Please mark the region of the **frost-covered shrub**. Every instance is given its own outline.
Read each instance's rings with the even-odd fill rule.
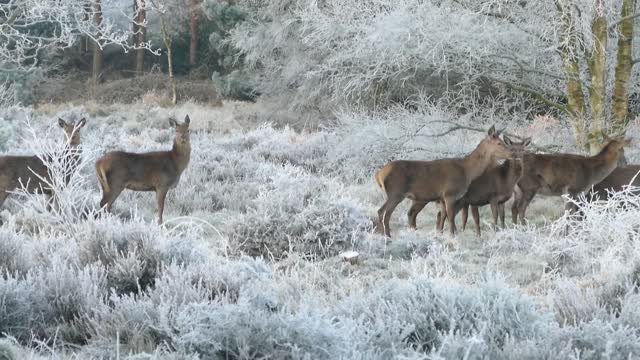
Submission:
[[[357,320],[360,325],[368,329],[367,345],[380,349],[391,349],[406,344],[421,351],[435,351],[445,345],[447,335],[454,334],[468,338],[476,338],[493,351],[501,349],[509,339],[537,339],[542,336],[550,318],[537,312],[532,302],[501,282],[492,281],[469,288],[447,285],[422,279],[416,279],[405,282],[391,281],[383,286],[377,288],[363,299],[358,295],[340,306],[343,313]]]
[[[263,358],[280,359],[331,359],[348,357],[351,345],[349,340],[350,330],[345,324],[313,311],[296,313],[289,313],[285,311],[271,311],[267,309],[257,309],[245,304],[227,304],[219,306],[207,307],[191,306],[184,309],[184,320],[196,318],[196,321],[184,321],[178,326],[182,335],[178,337],[176,345],[180,348],[196,351],[205,358],[222,358],[245,359]]]
[[[356,200],[343,195],[344,191],[339,185],[328,182],[319,181],[292,167],[285,166],[282,172],[265,178],[265,184],[260,191],[258,196],[253,202],[253,208],[235,220],[230,237],[231,245],[237,251],[253,256],[264,256],[278,259],[293,251],[312,258],[332,256],[343,250],[356,247],[370,225],[370,221],[359,209]]]
[[[0,228],[0,273],[16,273],[23,274],[33,265],[32,260],[30,257],[30,251],[25,244],[28,240],[24,237],[16,233],[14,228],[13,228],[7,226]]]
[[[94,314],[90,320],[92,336],[90,347],[96,349],[112,349],[118,338],[122,348],[132,352],[151,351],[160,345],[168,345],[175,350],[179,342],[200,334],[187,331],[184,327],[195,326],[224,303],[235,303],[243,286],[269,276],[262,262],[248,259],[231,262],[224,258],[214,259],[211,264],[204,264],[183,266],[172,264],[164,267],[153,287],[148,288],[137,295],[112,293],[109,300],[111,308]],[[222,326],[222,323],[201,324],[210,327]]]
[[[101,310],[106,292],[106,282],[104,271],[98,266],[89,266],[79,269],[61,260],[54,262],[52,267],[32,271],[27,275],[26,282],[33,292],[29,300],[31,313],[34,320],[30,329],[38,338],[47,339],[53,339],[58,338],[66,342],[75,343],[84,343],[88,337],[88,327],[87,320],[93,313]]]
[[[30,328],[33,322],[32,309],[30,305],[32,294],[35,289],[30,288],[30,284],[16,277],[4,275],[0,277],[0,334],[7,334],[24,340],[29,338],[30,332]]]

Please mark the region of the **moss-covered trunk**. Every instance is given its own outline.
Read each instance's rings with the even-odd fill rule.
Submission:
[[[589,150],[592,154],[599,151],[603,140],[601,134],[605,127],[606,116],[605,111],[605,95],[606,52],[608,35],[607,30],[607,22],[604,16],[604,7],[603,0],[595,0],[594,5],[596,10],[596,14],[592,22],[593,46],[587,59],[590,78],[589,95],[591,114],[591,124],[588,138],[589,142]]]
[[[633,15],[636,4],[636,0],[623,0],[621,15],[621,20],[618,26],[618,47],[616,57],[616,62],[613,93],[612,98],[612,116],[611,131],[618,134],[625,131],[628,121],[628,94],[627,90],[632,68],[632,45],[634,26],[634,19],[630,17]]]
[[[577,53],[577,40],[574,33],[573,22],[570,11],[560,2],[556,0],[556,6],[561,21],[560,28],[560,44],[559,53],[563,63],[563,68],[566,78],[565,87],[566,85],[567,108],[574,133],[575,140],[579,146],[586,148],[588,144],[586,131],[587,127],[585,121],[585,102],[584,95],[580,78],[580,68]]]

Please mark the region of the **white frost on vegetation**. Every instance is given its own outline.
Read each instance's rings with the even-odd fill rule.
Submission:
[[[406,228],[406,203],[393,214],[394,241],[370,233],[371,221],[383,197],[370,179],[375,168],[394,158],[432,159],[444,156],[459,156],[471,150],[484,134],[466,130],[441,137],[430,136],[446,130],[445,120],[483,129],[490,125],[473,116],[455,119],[441,108],[424,105],[417,112],[397,108],[373,114],[343,110],[334,126],[313,132],[263,125],[227,132],[227,124],[213,125],[205,110],[193,117],[192,162],[167,200],[165,227],[154,225],[155,202],[151,194],[126,192],[115,203],[114,215],[79,217],[80,212],[48,212],[35,195],[13,195],[0,214],[0,335],[0,354],[10,359],[84,359],[127,358],[133,359],[260,358],[320,359],[529,358],[567,359],[627,358],[640,356],[640,321],[638,284],[640,280],[639,207],[620,205],[640,202],[632,193],[619,193],[603,203],[577,203],[587,219],[582,222],[562,215],[555,200],[539,199],[531,205],[532,225],[511,227],[494,235],[488,228],[482,239],[475,239],[469,230],[460,235],[458,248],[448,249],[443,238],[434,231],[435,206],[429,206],[419,215],[417,232]],[[64,208],[96,208],[100,195],[91,162],[107,150],[147,151],[169,148],[173,134],[167,120],[176,113],[152,108],[113,110],[108,114],[92,114],[82,131],[83,165],[58,198]],[[9,130],[2,146],[11,154],[47,151],[62,140],[62,132],[51,127],[57,117],[73,120],[89,115],[87,108],[73,107],[47,116],[29,109],[13,108],[0,112],[0,127]],[[532,127],[495,121],[510,132],[533,137],[536,147],[554,145],[563,125],[542,119]],[[341,253],[357,251],[358,262],[343,261]],[[27,118],[38,137],[36,144],[24,122]],[[629,159],[636,159],[639,153],[630,148]],[[570,228],[566,236],[556,229]]]

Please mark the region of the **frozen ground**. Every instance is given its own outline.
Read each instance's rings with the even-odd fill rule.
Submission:
[[[418,216],[418,231],[407,229],[407,202],[394,211],[391,243],[370,232],[371,220],[383,199],[372,180],[373,171],[392,158],[432,158],[461,155],[473,149],[483,134],[476,132],[456,132],[441,138],[428,136],[447,128],[437,120],[455,121],[484,129],[491,124],[455,118],[433,107],[417,112],[395,109],[370,116],[358,113],[340,113],[336,122],[322,129],[298,124],[295,130],[282,125],[286,120],[265,116],[258,105],[232,103],[211,109],[190,103],[170,110],[141,104],[126,105],[42,106],[38,109],[8,109],[0,112],[2,153],[29,153],[60,141],[62,134],[53,121],[59,116],[71,120],[89,118],[82,134],[84,160],[80,173],[60,195],[60,211],[45,212],[41,196],[14,196],[1,213],[0,244],[0,332],[8,337],[0,342],[0,358],[17,359],[29,358],[234,359],[339,359],[443,358],[562,359],[637,358],[640,354],[640,296],[636,289],[640,278],[639,209],[618,207],[616,201],[583,206],[590,221],[578,223],[562,217],[562,199],[536,198],[528,214],[532,224],[492,233],[484,223],[482,239],[477,239],[469,228],[453,242],[434,231],[435,205],[430,205]],[[115,204],[115,215],[87,219],[85,215],[101,198],[93,171],[94,158],[111,149],[144,151],[169,148],[172,138],[168,117],[182,118],[187,112],[192,118],[192,159],[177,188],[168,195],[164,227],[154,225],[155,200],[152,194],[124,192]],[[508,131],[532,137],[540,148],[569,143],[570,132],[549,119],[537,119],[532,126],[509,122]],[[361,256],[355,265],[341,260],[339,253],[355,249]],[[627,155],[633,164],[640,154],[632,148]],[[620,194],[620,198],[638,203],[635,196]],[[560,232],[567,224],[572,229],[566,237]],[[36,135],[30,133],[24,121],[28,119]],[[635,124],[629,135],[638,136]]]

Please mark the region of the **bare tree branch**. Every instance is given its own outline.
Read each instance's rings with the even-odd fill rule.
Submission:
[[[505,85],[511,89],[516,91],[525,93],[530,95],[545,104],[552,107],[565,113],[570,113],[566,106],[556,102],[549,99],[542,93],[533,89],[524,86],[513,84],[507,81],[493,77],[489,77],[491,80]]]
[[[427,124],[420,127],[421,130],[429,124],[444,124],[449,125],[449,128],[441,132],[433,134],[417,134],[414,136],[433,137],[440,137],[445,136],[457,131],[470,131],[483,133],[487,132],[485,128],[476,127],[465,125],[460,124],[455,122],[443,120],[437,121],[431,121]],[[554,145],[542,147],[531,143],[530,147],[540,152],[548,152],[553,153],[558,151],[552,149],[558,149],[561,147]],[[510,133],[505,130],[502,130],[501,133],[510,137],[516,138],[517,139],[522,140],[525,138],[516,134]]]

